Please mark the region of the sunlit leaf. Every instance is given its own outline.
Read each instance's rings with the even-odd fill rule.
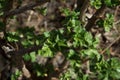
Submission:
[[[35,62],[36,58],[36,53],[35,52],[31,52],[31,54],[30,52],[31,62]]]

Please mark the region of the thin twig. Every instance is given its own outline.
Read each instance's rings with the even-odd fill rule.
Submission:
[[[112,43],[101,52],[101,54],[104,54],[106,51],[107,50],[116,42],[120,39],[120,36],[118,36]]]
[[[120,20],[119,20],[114,23],[115,25],[120,23]]]

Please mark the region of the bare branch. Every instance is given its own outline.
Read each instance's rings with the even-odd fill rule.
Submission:
[[[90,31],[91,29],[94,25],[97,20],[102,16],[104,15],[102,14],[104,14],[107,7],[105,6],[107,5],[103,5],[102,7],[95,12],[95,14],[93,14],[92,18],[88,20],[88,22],[85,27],[87,31]]]
[[[5,14],[4,17],[8,17],[18,14],[25,12],[25,11],[33,9],[35,7],[43,4],[50,1],[51,0],[41,0],[38,2],[33,2],[24,6],[17,9],[15,9]]]
[[[36,51],[42,48],[42,45],[38,45],[40,46],[34,46],[27,48],[21,49],[17,51],[11,51],[6,54],[10,54],[11,56],[18,55],[23,56],[25,54],[29,54],[31,52]]]
[[[85,13],[90,3],[90,1],[89,0],[85,0],[80,10],[80,20],[83,21],[84,21]]]

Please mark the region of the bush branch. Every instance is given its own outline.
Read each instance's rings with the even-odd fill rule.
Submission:
[[[94,25],[97,20],[102,16],[104,15],[102,14],[104,14],[107,7],[105,6],[107,5],[102,5],[101,8],[98,9],[95,13],[96,14],[93,14],[92,18],[89,19],[88,22],[85,27],[87,31],[90,31],[91,29]]]
[[[42,45],[37,45],[39,46],[33,46],[28,48],[24,48],[17,51],[11,51],[6,54],[9,54],[13,57],[15,55],[23,56],[25,54],[29,54],[31,52],[36,51],[42,48]]]
[[[89,0],[85,0],[80,10],[80,20],[83,21],[84,21],[85,13],[90,3],[90,1]]]
[[[28,10],[30,10],[37,6],[41,5],[47,2],[49,2],[49,0],[41,0],[38,2],[33,2],[21,7],[17,9],[15,9],[11,11],[10,11],[4,15],[4,17],[8,17],[18,14],[22,13]]]

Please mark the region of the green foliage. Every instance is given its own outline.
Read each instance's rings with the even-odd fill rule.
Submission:
[[[11,80],[17,80],[18,78],[18,76],[19,78],[22,73],[21,71],[17,70],[16,70],[14,74],[11,75]]]
[[[67,9],[63,9],[62,11],[66,16],[65,15],[65,20],[61,23],[65,26],[64,27],[63,29],[53,30],[48,32],[44,32],[42,35],[38,35],[36,36],[33,31],[34,31],[34,28],[30,28],[26,27],[25,29],[20,29],[17,31],[13,33],[7,33],[8,35],[6,39],[11,42],[16,42],[20,40],[21,40],[21,44],[25,47],[28,47],[34,45],[43,45],[42,48],[35,52],[31,52],[30,54],[26,54],[23,58],[27,61],[31,61],[33,64],[33,68],[37,76],[46,76],[49,74],[47,73],[49,70],[49,73],[53,71],[53,66],[49,64],[48,63],[48,67],[45,68],[41,65],[37,63],[36,62],[36,56],[38,55],[46,57],[54,57],[57,51],[61,51],[66,58],[66,59],[70,61],[70,63],[69,68],[66,70],[67,71],[60,76],[60,80],[71,80],[69,79],[78,80],[90,80],[93,78],[92,76],[99,80],[108,80],[112,78],[113,79],[119,79],[119,69],[120,63],[119,65],[119,60],[115,58],[111,58],[107,60],[104,59],[102,55],[99,54],[97,49],[97,45],[99,42],[98,38],[94,38],[91,33],[86,31],[85,29],[79,21],[78,17],[79,15],[80,14],[74,11],[71,11]],[[106,18],[99,24],[105,27],[109,27],[110,28],[112,24],[113,16],[109,14],[106,14]],[[87,74],[83,71],[82,67],[83,65],[82,60],[84,60],[85,59],[90,59],[88,67],[89,67],[92,74]],[[109,31],[107,30],[109,29],[105,28],[106,31]]]
[[[39,76],[43,77],[48,75],[48,74],[53,72],[54,71],[53,67],[54,68],[52,64],[46,64],[48,65],[44,67],[44,65],[38,64],[36,61],[37,56],[39,55],[45,57],[53,58],[55,54],[59,51],[65,56],[66,60],[67,60],[70,62],[69,67],[66,71],[61,74],[60,79],[61,80],[90,80],[94,79],[99,80],[108,80],[112,79],[113,80],[120,79],[120,63],[118,58],[111,58],[107,59],[102,56],[104,55],[100,55],[98,51],[97,46],[99,42],[99,40],[97,37],[93,37],[92,34],[85,29],[82,24],[79,20],[79,12],[72,11],[68,9],[61,9],[61,14],[62,12],[65,16],[65,18],[61,23],[63,26],[64,27],[57,30],[47,31],[42,34],[36,35],[34,31],[35,30],[32,26],[32,28],[28,27],[18,29],[16,32],[7,32],[5,38],[8,42],[21,42],[19,43],[23,46],[22,47],[26,48],[30,47],[34,45],[40,45],[43,47],[42,48],[29,54],[24,55],[23,57],[25,61],[31,61],[34,72],[35,73]],[[97,24],[102,27],[104,27],[105,31],[109,31],[113,24],[113,15],[109,14],[106,14],[106,18],[103,20],[98,21]],[[91,0],[91,5],[93,5],[96,9],[100,8],[103,3],[102,4],[102,0]],[[108,6],[114,6],[118,5],[116,0],[113,3],[112,0],[105,0],[104,3]],[[15,80],[20,76],[21,72],[22,71],[16,71],[15,74],[12,74],[11,79],[11,80]],[[46,9],[44,9],[40,11],[42,11],[45,16],[46,13]],[[85,72],[86,70],[83,69],[88,69],[89,67],[90,71],[89,73]],[[0,22],[1,30],[3,26],[4,28],[4,24]],[[88,61],[89,65],[87,63]]]
[[[66,33],[68,37],[69,35],[69,38],[65,40],[71,41],[71,45],[70,48],[78,48],[78,50],[77,51],[73,49],[70,49],[67,55],[66,55],[68,59],[69,61],[70,59],[70,68],[67,70],[68,71],[61,76],[61,80],[68,80],[72,79],[77,80],[83,80],[84,77],[84,80],[88,78],[85,78],[85,74],[83,78],[81,75],[83,74],[81,70],[81,66],[82,64],[80,58],[84,58],[87,57],[91,59],[97,58],[98,61],[100,57],[100,55],[97,51],[96,47],[96,43],[97,39],[94,39],[91,34],[92,33],[87,32],[82,26],[78,19],[78,14],[79,13],[73,12],[75,11],[71,12],[65,9],[65,11],[62,11],[67,15],[65,20],[64,23],[67,23],[63,26],[66,28]],[[73,13],[75,14],[73,15],[72,15]],[[72,16],[71,18],[71,14]],[[70,42],[69,43],[70,45]]]
[[[44,44],[41,50],[38,50],[38,54],[43,56],[46,57],[53,57],[53,53],[49,46],[46,44]]]
[[[25,61],[30,61],[31,59],[30,55],[29,54],[25,54],[23,57]]]
[[[114,18],[112,14],[106,14],[106,18],[104,20],[100,20],[96,23],[101,27],[104,27],[104,29],[106,32],[110,31],[111,27],[112,29]]]
[[[96,8],[97,9],[99,9],[102,5],[103,4],[104,4],[109,7],[114,7],[119,5],[120,3],[120,1],[118,0],[90,0],[90,4]]]
[[[8,32],[7,34],[8,38],[7,36],[7,41],[12,42],[18,42],[20,38],[19,35],[19,33],[13,32]]]
[[[108,7],[112,7],[116,6],[120,4],[120,1],[118,0],[105,0],[104,2]]]
[[[96,8],[97,9],[99,9],[100,8],[102,4],[101,0],[90,0],[90,4]]]
[[[91,70],[97,73],[93,73],[97,76],[95,77],[98,77],[99,80],[108,80],[113,79],[111,80],[116,79],[120,79],[120,74],[118,73],[120,73],[119,69],[120,71],[120,66],[119,59],[117,58],[110,58],[106,60],[104,60],[103,56],[102,59],[98,62],[94,63],[94,66],[92,63],[91,67],[92,69]]]
[[[38,9],[40,8],[37,9],[41,14],[45,16],[47,13],[47,9],[43,7],[42,8]]]
[[[68,59],[70,62],[70,67],[67,74],[69,76],[74,75],[73,77],[74,79],[78,79],[79,78],[79,74],[84,74],[81,71],[81,59],[87,57],[91,59],[95,58],[96,57],[98,61],[100,56],[96,49],[97,39],[94,39],[91,34],[91,33],[86,31],[82,26],[78,19],[79,13],[72,11],[71,11],[67,9],[62,10],[62,11],[66,16],[65,20],[62,22],[64,26],[64,29],[54,30],[49,32],[45,32],[43,33],[45,34],[36,36],[33,31],[35,30],[33,28],[29,28],[27,27],[23,29],[20,29],[14,33],[6,33],[8,34],[7,39],[8,41],[13,42],[13,41],[15,42],[21,40],[21,44],[25,47],[28,47],[36,44],[37,45],[43,45],[41,49],[40,48],[37,52],[33,52],[28,55],[27,53],[24,57],[25,60],[29,61],[29,60],[34,63],[36,59],[36,57],[35,57],[37,54],[45,57],[51,57],[51,58],[55,55],[57,51],[62,51],[63,55],[65,55],[66,59]],[[45,75],[49,68],[45,69],[47,70],[42,69],[42,66],[36,63],[37,64],[33,64],[36,72],[38,76],[45,76]],[[50,69],[52,70],[52,66]],[[63,78],[65,77],[61,77],[61,79]],[[78,49],[78,50],[75,49],[79,48]],[[68,78],[71,79],[71,77]],[[66,74],[65,75],[66,77]]]

